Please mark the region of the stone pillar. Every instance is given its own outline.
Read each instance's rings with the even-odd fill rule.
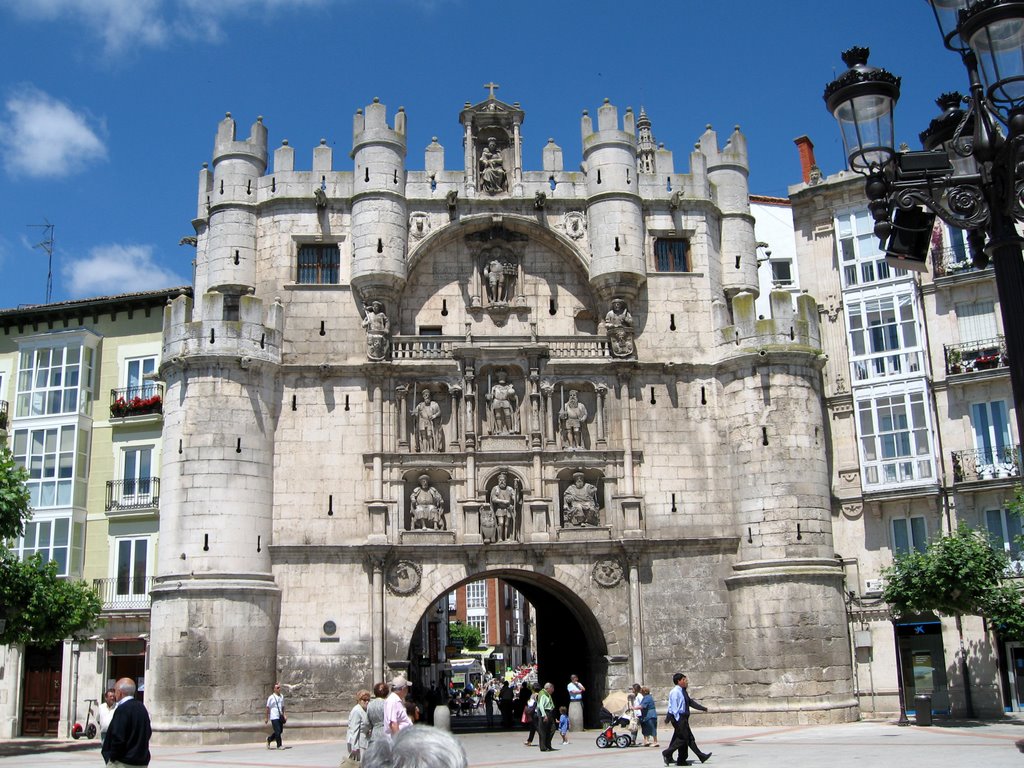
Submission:
[[[623,443],[623,494],[629,496],[634,495],[634,481],[632,431],[631,399],[630,390],[631,376],[623,372],[619,377],[619,391],[618,395],[621,412],[621,423]]]
[[[409,448],[410,444],[410,440],[407,434],[408,416],[408,399],[409,387],[406,383],[396,386],[396,399],[395,408],[397,415],[397,429],[398,449],[401,451]]]
[[[639,564],[637,555],[631,553],[627,558],[628,569],[629,611],[631,653],[633,681],[640,681],[644,679],[644,664],[642,639],[643,635],[641,608],[642,604],[641,585],[639,574]]]
[[[458,452],[461,448],[462,434],[462,426],[460,416],[461,405],[462,387],[457,384],[450,384],[448,388],[450,400],[450,408],[452,416],[452,435],[449,442],[450,450]]]
[[[572,732],[578,732],[583,730],[583,709],[581,701],[570,701],[568,709],[569,723],[569,730]]]
[[[547,446],[553,446],[555,442],[552,426],[552,421],[551,400],[554,387],[550,382],[545,382],[541,384],[541,389],[543,396],[543,406],[542,415],[544,440]]]
[[[534,448],[542,448],[542,439],[540,419],[542,405],[541,404],[541,394],[539,388],[539,376],[536,368],[531,368],[529,376],[529,382],[530,390],[529,394],[530,404],[529,414],[530,422],[530,430],[531,446]]]
[[[597,445],[603,447],[607,445],[607,436],[605,426],[605,405],[608,388],[604,383],[598,383],[595,387],[597,399],[597,404],[595,418],[596,429],[597,433],[596,440]]]
[[[384,560],[380,558],[373,558],[370,563],[372,572],[371,593],[371,616],[372,672],[374,680],[385,680],[384,657],[384,580],[383,576],[384,568]]]

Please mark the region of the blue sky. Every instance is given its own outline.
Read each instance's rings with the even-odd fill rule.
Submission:
[[[524,108],[524,166],[540,169],[542,147],[550,136],[563,148],[566,169],[580,164],[579,116],[584,108],[593,114],[606,96],[621,108],[647,109],[656,139],[675,152],[676,171],[688,170],[688,153],[708,122],[723,140],[737,123],[750,143],[752,193],[781,196],[801,178],[794,137],[810,135],[823,173],[832,174],[844,166],[837,127],[821,101],[822,88],[843,68],[839,52],[852,45],[869,45],[873,63],[904,77],[897,114],[897,138],[918,149],[917,135],[937,112],[933,100],[943,90],[966,88],[958,57],[942,49],[927,2],[809,0],[769,3],[757,0],[622,0],[483,2],[476,0],[0,0],[0,273],[0,308],[45,301],[47,262],[37,224],[54,223],[53,301],[188,284],[194,250],[177,243],[193,231],[198,170],[210,158],[217,122],[230,110],[245,135],[257,115],[263,115],[273,149],[285,138],[296,150],[296,169],[308,168],[321,137],[334,147],[335,169],[350,170],[352,113],[378,95],[392,114],[401,104],[409,114],[409,169],[423,169],[423,150],[434,135],[446,149],[447,168],[462,167],[458,114],[465,102],[485,99],[484,82],[499,82],[497,97]]]

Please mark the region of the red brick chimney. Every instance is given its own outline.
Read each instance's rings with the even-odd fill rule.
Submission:
[[[799,155],[803,182],[809,184],[811,168],[816,165],[814,153],[814,146],[811,140],[805,135],[794,139]]]

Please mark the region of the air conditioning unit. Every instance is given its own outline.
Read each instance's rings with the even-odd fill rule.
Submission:
[[[875,579],[866,579],[865,582],[864,597],[880,597],[884,588],[884,581],[880,578]]]

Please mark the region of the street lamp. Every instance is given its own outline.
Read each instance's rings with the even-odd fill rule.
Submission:
[[[867,64],[869,49],[856,47],[842,54],[849,69],[826,87],[824,97],[828,109],[839,121],[850,168],[867,177],[866,190],[875,231],[891,265],[923,271],[935,215],[953,227],[965,230],[975,267],[993,264],[1007,348],[1018,440],[1024,439],[1024,263],[1017,226],[1024,216],[1024,0],[926,0],[932,9],[945,47],[960,54],[968,75],[969,97],[951,91],[937,101],[943,112],[921,135],[924,151],[898,151],[894,148],[893,110],[898,99],[900,78]]]

